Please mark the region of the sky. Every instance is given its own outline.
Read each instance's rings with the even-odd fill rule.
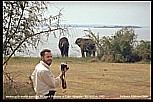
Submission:
[[[46,14],[53,14],[55,15],[61,8],[62,10],[63,17],[62,19],[67,21],[62,21],[70,24],[93,24],[112,25],[126,25],[145,26],[151,26],[151,2],[149,1],[144,1],[134,2],[128,1],[124,2],[114,1],[116,2],[111,1],[107,2],[101,1],[55,1],[53,2],[52,0],[53,4],[50,8],[49,6],[49,12]]]

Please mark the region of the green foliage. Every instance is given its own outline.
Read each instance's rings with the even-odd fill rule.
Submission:
[[[36,1],[31,2],[27,1],[4,1],[3,4],[3,54],[6,55],[10,55],[18,45],[20,45],[17,50],[17,51],[22,52],[26,51],[27,45],[32,45],[30,46],[36,47],[37,43],[41,40],[36,40],[41,38],[40,37],[39,35],[31,36],[36,32],[35,29],[37,29],[37,24],[41,23],[44,18],[40,18],[42,19],[38,18],[43,16],[44,9],[45,11],[47,6],[46,7],[45,3],[39,2],[34,2]],[[19,44],[22,43],[21,45]],[[42,6],[39,6],[40,5]],[[29,39],[26,39],[27,38]]]
[[[50,15],[46,16],[44,14],[46,10],[47,12],[48,6],[50,6],[52,4],[46,1],[3,1],[3,56],[9,56],[8,59],[5,60],[3,64],[5,64],[15,53],[16,52],[21,52],[25,53],[29,51],[29,48],[36,49],[39,43],[43,43],[41,39],[41,35],[48,37],[51,32],[53,32],[57,30],[60,30],[61,32],[65,32],[63,31],[66,30],[66,28],[61,27],[59,24],[61,23],[59,19],[60,19],[62,15],[60,10],[58,14],[54,16]],[[57,25],[53,27],[55,28],[51,28],[51,24]],[[46,26],[44,27],[43,25],[45,24]]]
[[[140,44],[135,46],[136,42],[137,42],[136,37],[137,39],[137,34],[135,34],[134,29],[130,28],[123,28],[119,30],[113,35],[114,36],[108,37],[104,36],[101,38],[100,39],[98,35],[97,38],[91,30],[89,30],[89,37],[94,40],[98,48],[97,51],[97,58],[100,60],[104,61],[117,62],[121,63],[128,62],[135,62],[143,60],[146,61],[150,61],[151,59],[151,42],[149,41],[140,41]]]
[[[104,49],[102,45],[101,39],[100,38],[98,33],[96,37],[95,35],[90,29],[88,30],[83,30],[85,31],[89,33],[90,34],[85,35],[87,36],[93,40],[97,48],[97,58],[100,60],[104,54]]]
[[[112,60],[110,61],[115,60],[112,62],[129,62],[131,61],[132,53],[132,49],[135,42],[135,40],[137,36],[134,32],[135,31],[131,28],[132,29],[128,28],[123,28],[119,30],[120,31],[115,32],[114,36],[108,37],[103,36],[101,40],[100,39],[103,48],[104,50],[105,59],[107,59],[106,55],[107,56],[110,57],[110,54],[112,58],[111,58]]]
[[[137,36],[134,32],[135,31],[131,28],[132,29],[128,28],[130,29],[126,28],[122,28],[122,29],[116,32],[111,41],[112,47],[111,47],[113,51],[113,54],[118,55],[116,54],[120,54],[117,59],[122,59],[121,61],[117,60],[114,62],[129,62],[131,61],[132,51],[133,46],[136,40],[135,40]]]
[[[137,54],[142,60],[146,61],[150,61],[151,59],[151,41],[147,41],[141,40],[139,45],[137,45],[134,51],[136,54],[137,52]]]

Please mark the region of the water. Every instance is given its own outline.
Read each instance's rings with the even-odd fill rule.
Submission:
[[[60,38],[64,36],[60,36],[59,32],[58,34],[57,32],[56,38],[52,33],[49,37],[47,42],[45,39],[47,38],[42,38],[43,41],[45,41],[42,45],[41,43],[37,46],[39,47],[35,50],[29,48],[30,50],[30,55],[29,55],[22,53],[16,53],[17,56],[22,56],[27,57],[31,56],[32,57],[40,57],[40,51],[45,48],[47,48],[51,49],[53,56],[54,57],[61,56],[60,53],[60,51],[58,47],[58,43]],[[81,27],[77,28],[69,28],[69,35],[63,35],[66,36],[68,39],[70,44],[69,51],[69,56],[72,57],[81,57],[81,52],[79,47],[75,44],[75,40],[80,37],[85,37],[85,33],[84,30],[88,30],[90,29],[83,27],[85,28],[80,28]],[[98,32],[99,34],[100,37],[106,36],[110,36],[114,35],[116,31],[120,30],[120,28],[90,28],[91,31],[95,33],[93,34],[97,35]],[[135,33],[138,34],[137,40],[139,41],[142,40],[147,40],[151,41],[151,32],[150,28],[135,28]],[[86,34],[88,34],[87,31]]]

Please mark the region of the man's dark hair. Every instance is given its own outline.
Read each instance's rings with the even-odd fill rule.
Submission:
[[[51,50],[47,49],[45,49],[41,51],[40,54],[41,57],[45,55],[45,52],[51,52]]]

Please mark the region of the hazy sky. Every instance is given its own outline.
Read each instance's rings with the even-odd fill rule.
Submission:
[[[113,2],[91,1],[93,2],[87,1],[82,2],[80,1],[70,1],[72,2],[64,1],[66,2],[58,1],[58,2],[56,1],[49,10],[51,10],[48,12],[53,12],[51,13],[58,12],[60,8],[61,10],[63,7],[63,13],[62,11],[65,21],[66,19],[66,23],[71,24],[95,24],[114,25],[129,25],[146,26],[150,26],[151,24],[151,2],[147,1],[135,2],[125,1],[127,2]]]

